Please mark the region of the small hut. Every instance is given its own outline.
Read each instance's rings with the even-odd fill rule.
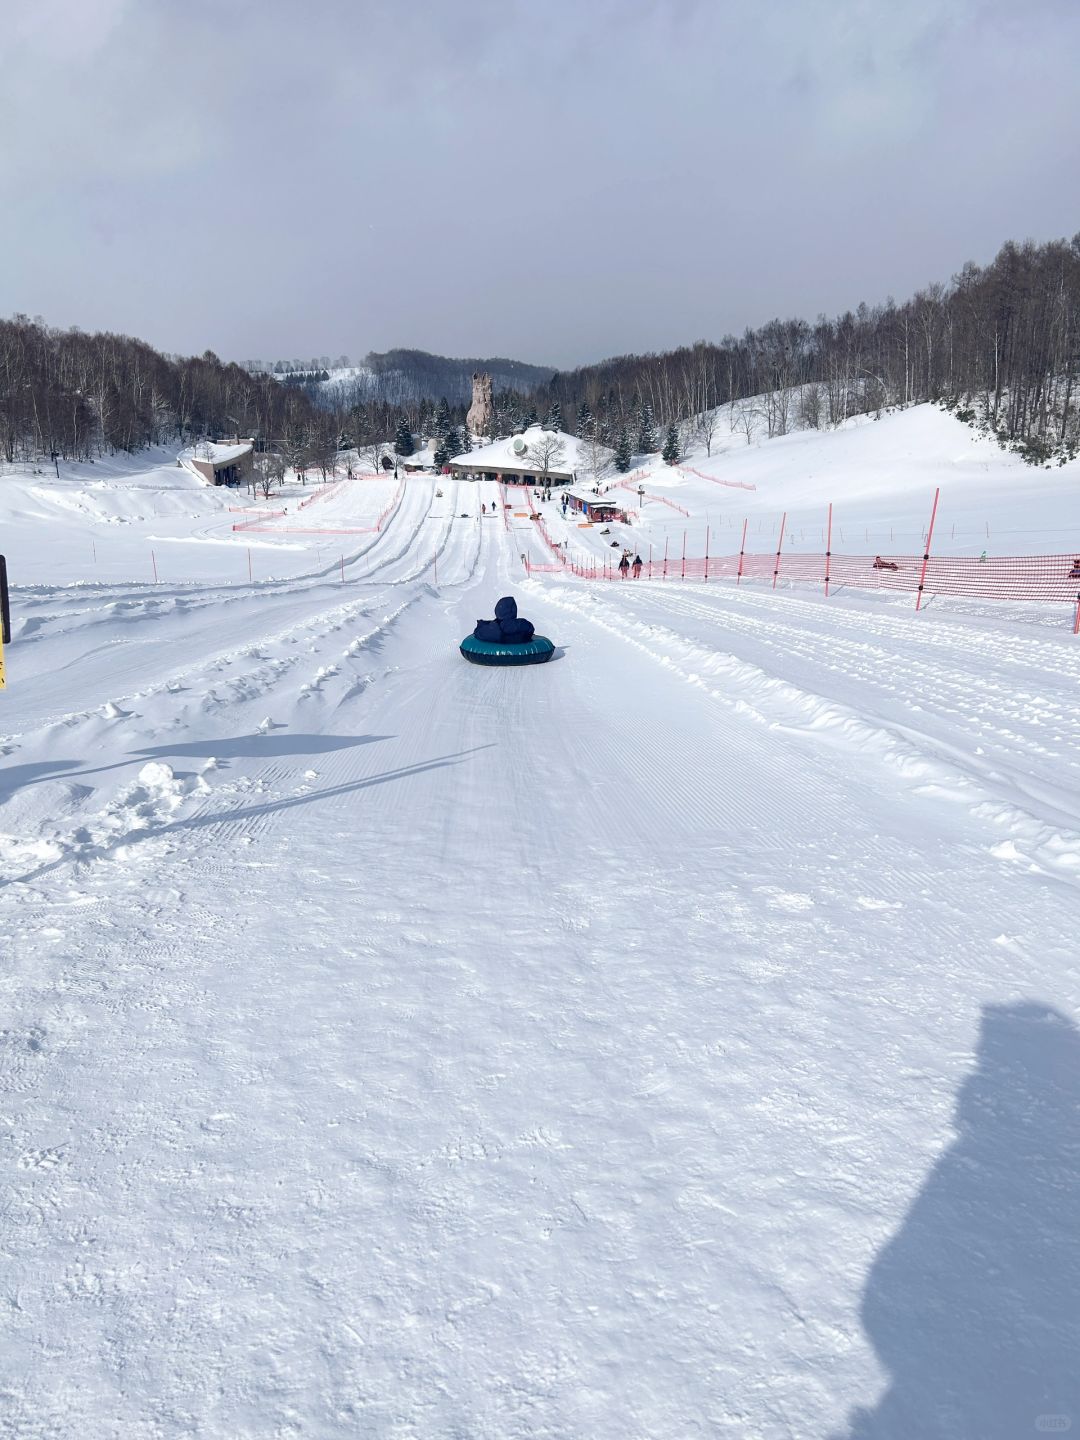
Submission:
[[[190,467],[210,484],[215,485],[239,486],[247,483],[253,471],[253,442],[246,441],[233,444],[208,443],[198,447],[188,460]]]

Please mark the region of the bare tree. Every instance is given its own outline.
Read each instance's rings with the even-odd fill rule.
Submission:
[[[336,430],[330,425],[320,425],[309,449],[311,460],[319,469],[324,482],[335,469],[338,451]]]
[[[775,387],[765,391],[762,398],[764,414],[769,438],[788,434],[791,410],[791,388],[785,383],[778,383]]]
[[[798,407],[798,422],[801,428],[812,429],[820,429],[823,412],[823,401],[822,386],[818,384],[810,384],[803,387],[800,395]]]
[[[744,401],[738,412],[737,423],[739,429],[745,434],[747,445],[751,445],[757,425],[759,414],[757,407]]]
[[[370,440],[358,446],[358,456],[363,465],[372,472],[380,473],[382,466],[381,462],[384,456],[391,452],[391,447],[387,442]]]
[[[263,453],[254,458],[253,489],[258,488],[265,499],[269,499],[275,484],[279,485],[284,481],[285,467],[282,456],[270,453]]]
[[[556,431],[541,431],[537,439],[529,445],[526,453],[530,464],[535,468],[541,479],[547,479],[553,467],[557,467],[565,457],[565,444]]]
[[[711,457],[711,447],[719,426],[719,410],[714,408],[705,410],[696,416],[689,434],[705,444],[707,455]]]
[[[613,465],[614,451],[599,438],[594,431],[581,442],[581,448],[588,471],[597,482],[609,473]]]
[[[283,447],[283,454],[287,465],[295,470],[302,483],[306,484],[305,471],[310,461],[306,439],[300,435],[287,439]]]

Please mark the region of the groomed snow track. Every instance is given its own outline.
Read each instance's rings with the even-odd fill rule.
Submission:
[[[0,1433],[21,1437],[649,1437],[871,1437],[958,1434],[1030,1434],[1039,1415],[1080,1413],[1076,1249],[1065,1244],[1080,1166],[1076,1127],[1080,822],[1080,650],[1039,624],[869,600],[523,578],[520,529],[476,512],[495,486],[411,483],[382,533],[299,579],[211,590],[122,586],[21,594],[0,783],[0,919],[7,942],[0,1044],[0,1125],[8,1161],[0,1197]],[[456,642],[509,589],[561,652],[540,669],[482,671],[461,663]]]

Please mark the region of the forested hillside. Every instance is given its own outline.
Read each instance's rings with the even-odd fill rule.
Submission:
[[[836,424],[851,415],[918,401],[945,401],[1033,459],[1076,453],[1078,441],[1077,396],[1080,365],[1080,234],[1070,242],[1007,244],[986,268],[968,263],[950,285],[932,284],[902,304],[863,305],[834,319],[777,320],[717,344],[702,342],[662,354],[624,356],[560,375],[532,398],[542,413],[556,399],[564,416],[592,415],[611,444],[623,427],[635,433],[643,415],[662,424],[702,414],[735,399],[761,396],[755,411],[744,410],[741,423],[772,436],[794,428]]]
[[[488,369],[496,381],[496,433],[506,434],[536,419],[594,435],[608,444],[655,449],[659,428],[679,423],[710,445],[720,406],[757,396],[730,419],[752,437],[836,424],[852,415],[920,401],[941,401],[1034,461],[1075,454],[1080,444],[1077,397],[1080,362],[1080,238],[1069,242],[1006,244],[990,266],[966,265],[950,284],[933,284],[903,303],[866,304],[835,318],[777,320],[716,343],[703,341],[662,354],[627,355],[559,375],[511,360],[453,360],[402,349],[370,356],[351,381],[337,385],[282,383],[282,377],[223,362],[209,351],[199,358],[166,357],[140,341],[119,335],[55,330],[22,315],[0,323],[0,458],[11,461],[58,453],[72,458],[206,436],[251,435],[276,443],[325,449],[341,440],[357,444],[390,439],[403,419],[415,434],[433,432],[437,397],[446,399],[453,425],[463,421],[473,369]]]
[[[318,427],[320,418],[303,391],[222,361],[209,351],[199,358],[167,358],[139,340],[110,333],[86,334],[77,330],[57,331],[23,315],[0,323],[0,457],[8,462],[58,453],[65,458],[87,458],[104,450],[133,451],[151,445],[236,434],[276,437]]]
[[[332,364],[326,355],[307,361],[245,361],[245,367],[255,373],[271,373],[287,384],[306,386],[316,403],[331,408],[383,402],[400,406],[412,406],[445,398],[449,403],[467,406],[471,399],[472,373],[481,372],[491,375],[496,388],[523,392],[547,382],[552,376],[552,366],[539,366],[503,357],[473,358],[452,358],[413,349],[395,349],[382,353],[370,352],[359,366],[351,366],[346,355]]]
[[[453,405],[468,405],[471,397],[471,376],[478,371],[491,374],[495,388],[525,392],[549,380],[553,369],[501,357],[453,359],[416,350],[395,349],[384,353],[371,353],[364,360],[364,373],[356,381],[355,399],[382,400],[401,405],[411,405],[423,400],[437,400],[444,397]]]

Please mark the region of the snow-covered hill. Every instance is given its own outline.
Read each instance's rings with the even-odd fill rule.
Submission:
[[[0,1127],[7,1157],[0,1209],[0,1432],[15,1436],[638,1437],[1016,1437],[1079,1415],[1080,1277],[1072,1214],[1079,1180],[1080,647],[1063,606],[961,605],[745,585],[591,584],[557,575],[525,578],[521,556],[546,552],[522,506],[503,515],[493,483],[353,478],[260,501],[207,489],[163,456],[0,478],[0,533],[15,588],[0,724],[0,925],[6,941],[0,1026]],[[679,472],[647,466],[647,499],[629,533],[635,544],[735,536],[748,515],[768,549],[785,508],[796,546],[817,544],[827,501],[863,550],[889,527],[917,544],[937,485],[943,547],[1064,552],[1080,540],[1075,467],[1035,472],[927,409],[750,446],[736,433]],[[551,665],[509,672],[465,666],[456,643],[508,591],[559,649]],[[541,506],[552,534],[588,554],[611,541],[564,523],[557,501]]]

